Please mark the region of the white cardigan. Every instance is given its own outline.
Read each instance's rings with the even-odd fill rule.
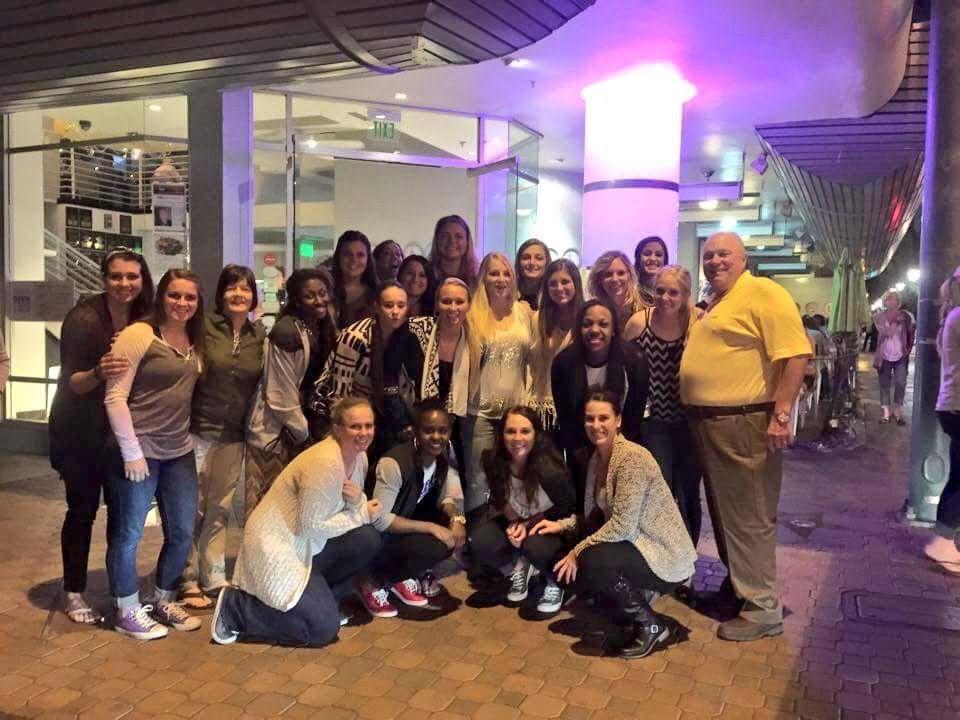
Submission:
[[[313,556],[322,551],[328,539],[337,537],[370,521],[363,495],[358,505],[346,505],[342,495],[343,482],[347,476],[338,442],[331,436],[295,457],[281,473],[248,519],[233,578],[234,584],[271,607],[284,612],[296,606],[310,578]],[[360,453],[350,479],[362,488],[368,465],[366,454]]]

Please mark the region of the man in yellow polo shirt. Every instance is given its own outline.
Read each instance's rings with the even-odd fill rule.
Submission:
[[[811,349],[795,304],[786,290],[769,279],[753,277],[746,269],[747,257],[743,243],[737,234],[723,231],[709,237],[704,247],[702,264],[713,293],[703,318],[692,326],[680,367],[680,387],[706,483],[707,497],[720,557],[728,569],[727,593],[731,590],[742,604],[738,617],[720,624],[717,635],[724,640],[749,641],[782,633],[782,608],[776,588],[776,517],[781,485],[783,448],[790,442],[791,410],[802,382]]]

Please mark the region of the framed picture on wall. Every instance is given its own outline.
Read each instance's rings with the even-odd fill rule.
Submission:
[[[103,217],[103,230],[112,230],[114,218],[112,213],[106,213]]]
[[[128,215],[120,214],[119,217],[119,233],[128,235],[132,234],[132,216]]]

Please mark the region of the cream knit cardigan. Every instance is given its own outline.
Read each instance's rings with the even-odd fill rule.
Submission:
[[[341,491],[346,474],[340,447],[332,435],[296,457],[280,474],[247,521],[233,579],[235,585],[271,607],[284,612],[296,606],[310,578],[313,556],[322,551],[327,541],[369,522],[365,495],[357,505],[346,505]],[[351,480],[362,488],[368,467],[367,454],[361,453],[357,458]]]

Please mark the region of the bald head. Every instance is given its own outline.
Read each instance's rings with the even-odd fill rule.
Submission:
[[[740,236],[732,232],[718,232],[710,236],[707,240],[704,247],[702,261],[704,273],[715,293],[721,295],[727,292],[746,269],[747,261],[747,253]]]

